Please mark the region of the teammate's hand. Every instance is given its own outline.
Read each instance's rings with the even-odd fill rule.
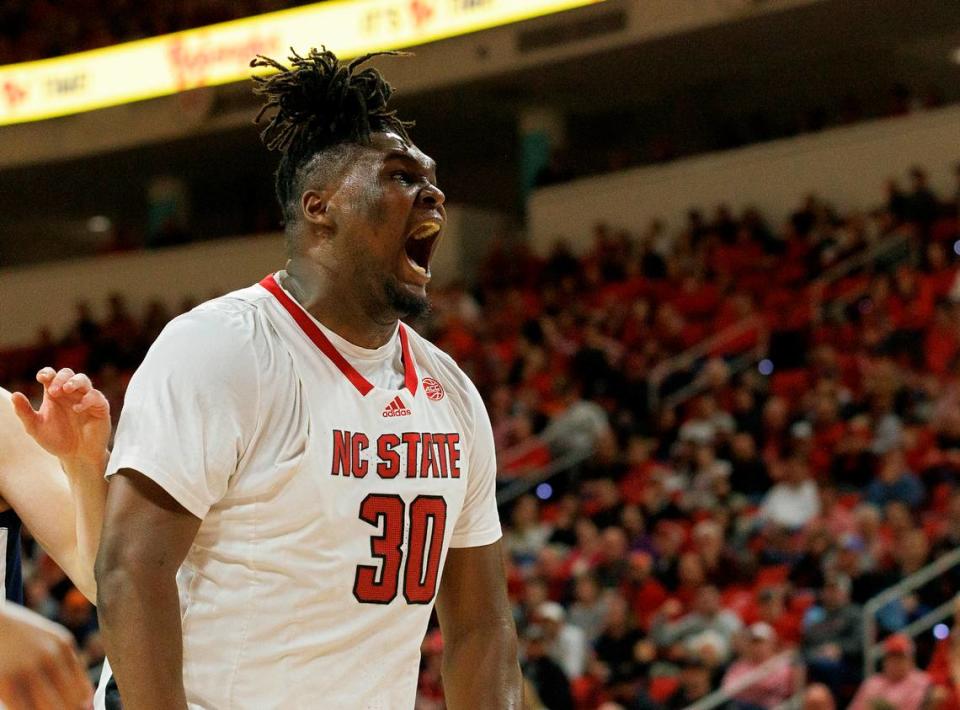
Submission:
[[[63,628],[19,606],[8,604],[0,608],[0,703],[10,710],[76,710],[89,707],[92,700],[92,687],[85,675],[77,655],[72,636]]]
[[[110,406],[105,396],[98,390],[94,389],[89,377],[68,368],[56,372],[48,366],[38,372],[36,378],[44,387],[44,395],[39,410],[34,410],[26,396],[18,392],[12,395],[13,406],[26,431],[41,447],[64,462],[90,465],[102,474],[111,431]]]

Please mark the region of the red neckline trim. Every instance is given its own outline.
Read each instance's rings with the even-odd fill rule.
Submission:
[[[357,389],[365,397],[375,387],[347,361],[320,329],[303,308],[286,293],[278,283],[274,274],[269,274],[259,284],[273,295],[320,351],[329,358],[332,362]],[[401,344],[404,369],[404,386],[414,396],[418,385],[418,377],[410,350],[405,326],[401,323],[399,327],[399,337]]]

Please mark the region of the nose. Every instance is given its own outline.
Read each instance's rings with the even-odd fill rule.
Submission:
[[[445,195],[439,187],[430,183],[425,186],[421,191],[419,195],[420,203],[427,207],[435,209],[441,207],[445,202]]]

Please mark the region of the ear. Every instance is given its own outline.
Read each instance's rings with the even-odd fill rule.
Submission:
[[[326,190],[306,190],[301,197],[301,211],[306,222],[324,234],[332,233],[334,227],[334,223],[328,211],[330,193]]]

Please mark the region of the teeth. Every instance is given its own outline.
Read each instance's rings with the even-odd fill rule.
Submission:
[[[437,234],[440,230],[440,225],[435,222],[427,222],[419,226],[410,234],[410,238],[419,240],[431,237]]]
[[[428,271],[408,257],[408,261],[411,267],[418,273],[422,275],[428,275],[429,273]]]

